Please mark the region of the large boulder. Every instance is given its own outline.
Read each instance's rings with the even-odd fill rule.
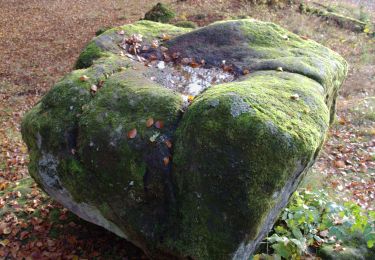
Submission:
[[[220,22],[195,30],[147,21],[143,21],[108,30],[90,42],[76,63],[76,69],[57,83],[23,119],[22,134],[30,153],[29,173],[46,192],[80,217],[103,227],[141,247],[150,258],[247,259],[272,226],[280,211],[285,205],[306,171],[313,163],[324,141],[327,130],[333,117],[337,92],[347,73],[347,64],[339,55],[311,40],[303,39],[274,24],[248,19]],[[163,86],[150,79],[155,69],[133,59],[132,55],[125,55],[119,44],[124,36],[129,37],[134,34],[143,34],[143,45],[163,34],[170,56],[187,57],[203,62],[205,68],[229,67],[237,80],[209,88],[196,96],[187,109],[181,94]]]

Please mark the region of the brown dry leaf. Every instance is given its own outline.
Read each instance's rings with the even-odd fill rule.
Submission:
[[[224,65],[222,66],[223,70],[223,71],[228,72],[232,72],[233,70],[232,66],[228,65]]]
[[[159,43],[158,40],[154,39],[153,41],[152,39],[151,46],[153,48],[158,48],[159,47]]]
[[[170,140],[166,140],[165,143],[166,145],[169,149],[172,148],[172,142]]]
[[[196,61],[192,61],[190,64],[191,67],[193,68],[197,68],[201,65],[200,64],[195,62]]]
[[[164,165],[167,166],[169,164],[170,160],[170,158],[168,157],[164,157],[163,160]]]
[[[346,123],[346,121],[344,117],[339,117],[338,119],[338,123],[341,125],[345,125]]]
[[[336,160],[335,162],[334,160],[334,166],[338,168],[344,168],[346,165],[344,161],[340,160]]]
[[[171,36],[167,34],[162,34],[161,38],[162,38],[163,41],[167,41],[171,39]]]
[[[10,242],[10,240],[9,239],[5,239],[0,241],[0,245],[3,245],[1,246],[6,247]]]
[[[20,240],[23,240],[29,236],[29,232],[27,231],[22,231],[19,236]]]
[[[83,82],[88,80],[90,78],[88,76],[84,75],[83,75],[78,79]]]
[[[250,73],[251,72],[247,69],[244,69],[243,71],[243,75],[246,75]]]
[[[1,182],[0,185],[0,190],[4,190],[9,186],[9,182]]]
[[[309,38],[306,36],[300,36],[300,38],[304,40],[308,40]]]
[[[136,137],[137,133],[137,131],[135,127],[134,129],[130,130],[127,134],[128,138],[130,139],[134,139]]]
[[[153,118],[149,118],[148,120],[147,118],[146,125],[148,128],[152,126],[154,123],[154,119]]]
[[[155,122],[155,127],[159,129],[161,129],[165,126],[164,125],[163,121],[158,120],[158,121]]]
[[[12,230],[10,229],[12,228],[6,227],[2,230],[2,233],[6,235],[11,233]]]

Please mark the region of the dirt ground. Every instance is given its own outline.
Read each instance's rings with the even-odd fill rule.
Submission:
[[[79,219],[51,200],[34,185],[27,172],[27,150],[20,136],[20,121],[24,113],[34,105],[48,89],[66,73],[70,71],[81,50],[100,28],[124,24],[137,20],[158,1],[104,0],[0,0],[0,186],[0,259],[28,257],[32,259],[53,258],[75,259],[84,258],[114,259],[115,255],[122,259],[138,259],[144,257],[140,251],[123,240],[100,228]],[[338,102],[338,118],[329,134],[324,150],[309,177],[310,183],[326,188],[329,192],[343,200],[352,200],[368,210],[374,210],[375,187],[375,41],[362,33],[356,33],[339,28],[334,24],[313,16],[301,15],[296,11],[297,7],[280,9],[250,6],[246,1],[198,0],[162,1],[170,4],[177,14],[176,20],[193,20],[201,26],[217,20],[248,16],[263,20],[275,22],[298,34],[311,38],[333,49],[345,57],[350,65],[349,77],[344,84]],[[375,1],[344,0],[352,8],[358,8],[362,4],[369,10],[375,10]]]

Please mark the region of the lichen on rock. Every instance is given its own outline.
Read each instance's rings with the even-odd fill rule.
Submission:
[[[76,68],[53,87],[32,110],[27,113],[22,122],[22,134],[30,152],[29,173],[46,192],[82,218],[102,226],[139,246],[150,258],[247,259],[267,233],[306,171],[313,163],[324,141],[327,130],[334,114],[337,92],[347,73],[347,64],[341,56],[311,40],[304,40],[274,24],[248,19],[217,22],[196,30],[148,21],[142,21],[107,30],[92,40],[83,51],[76,64]],[[164,81],[156,73],[175,70],[185,60],[193,75],[206,75],[204,82],[215,73],[229,74],[228,79],[201,88],[186,102],[180,90]]]

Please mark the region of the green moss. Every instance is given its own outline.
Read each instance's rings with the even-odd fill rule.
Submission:
[[[324,102],[324,98],[319,92],[319,84],[305,77],[295,74],[271,72],[259,72],[253,74],[244,81],[219,85],[209,89],[195,100],[184,116],[176,133],[176,146],[174,157],[176,171],[174,175],[176,183],[180,192],[179,197],[181,203],[179,215],[181,224],[176,246],[184,253],[198,258],[213,257],[217,259],[225,259],[233,252],[241,241],[255,239],[266,216],[278,201],[272,196],[278,193],[290,178],[302,166],[306,167],[320,148],[329,124],[328,109]],[[290,99],[294,93],[298,93],[300,100]]]
[[[175,13],[169,8],[165,5],[161,3],[156,4],[151,10],[146,13],[144,19],[156,22],[168,23],[171,19],[175,17]]]
[[[75,65],[76,70],[77,69],[80,69],[90,67],[93,63],[94,60],[97,59],[102,56],[102,51],[95,43],[91,42],[92,43],[89,43],[80,55]]]
[[[174,25],[178,27],[188,28],[192,28],[193,29],[197,28],[197,24],[192,21],[180,21],[174,24]]]

